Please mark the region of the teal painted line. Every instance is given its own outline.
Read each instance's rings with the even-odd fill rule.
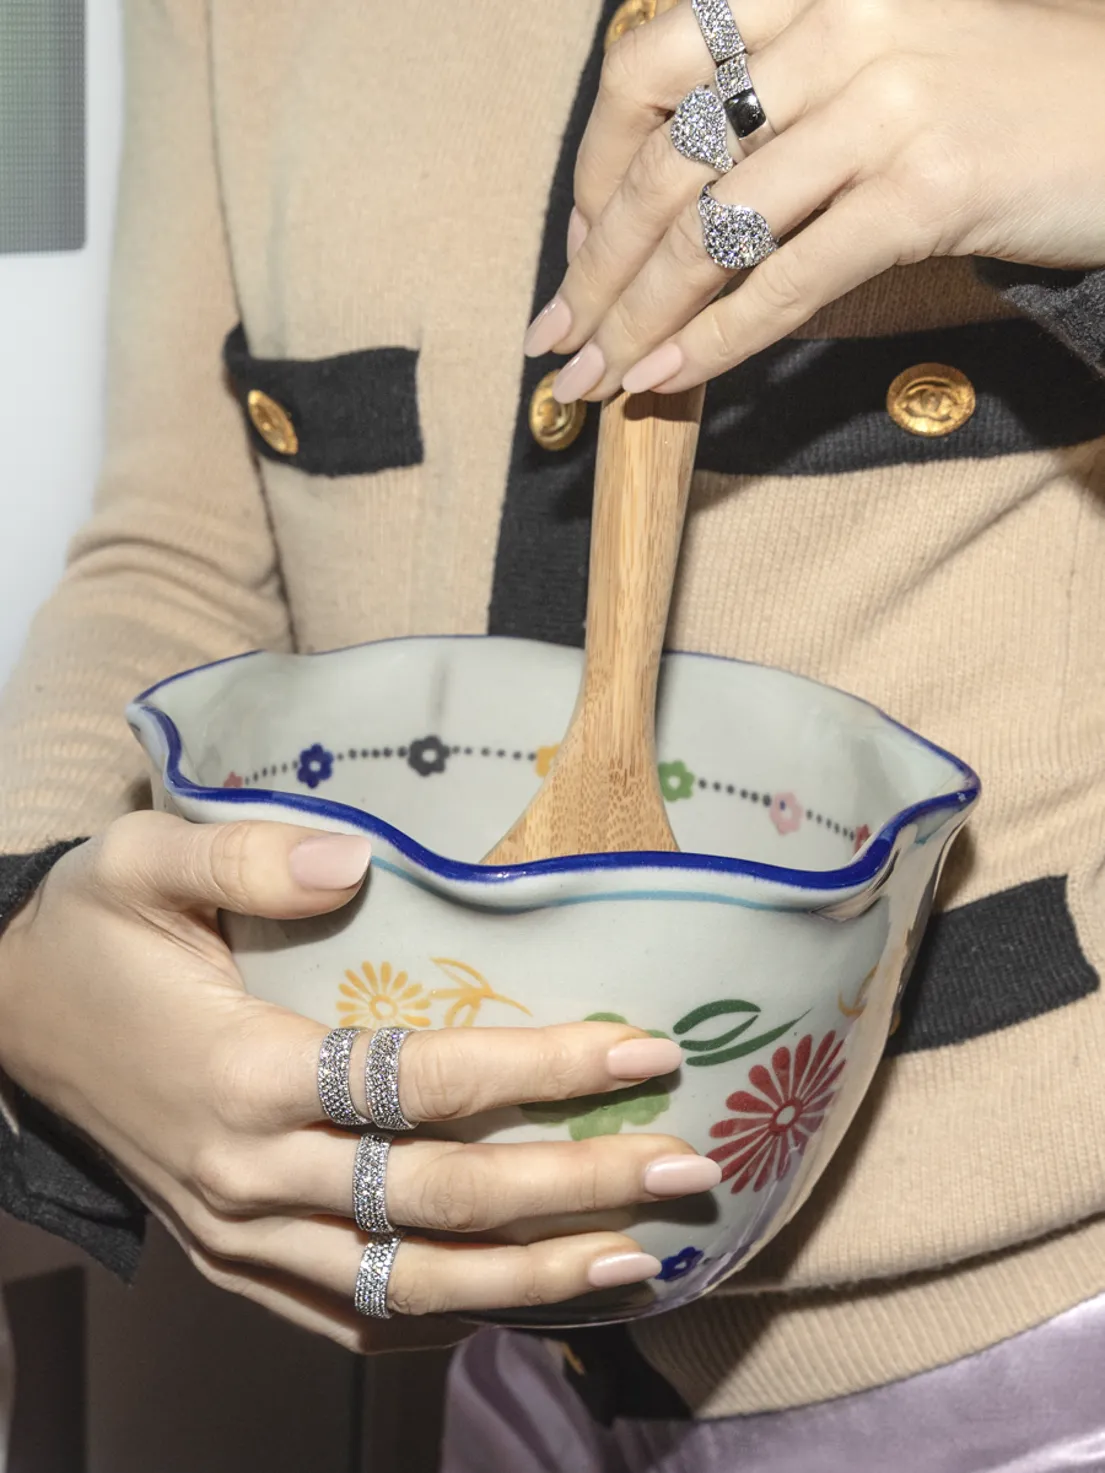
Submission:
[[[493,906],[465,901],[466,908],[492,913],[521,914],[538,910],[612,901],[675,901],[720,904],[758,911],[777,913],[801,913],[803,909],[776,905],[698,891],[635,890],[622,892],[605,892],[588,895],[562,898],[522,905]],[[374,856],[370,868],[383,870],[428,893],[441,896],[439,889],[387,860]]]

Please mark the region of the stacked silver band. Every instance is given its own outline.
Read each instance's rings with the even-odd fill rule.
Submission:
[[[395,1230],[388,1217],[386,1201],[386,1181],[391,1137],[370,1132],[361,1137],[356,1153],[353,1178],[353,1205],[356,1224],[362,1231],[379,1236],[392,1234]]]
[[[669,129],[669,135],[674,146],[681,155],[693,161],[704,163],[721,175],[734,168],[734,161],[728,151],[725,110],[716,93],[707,86],[696,88],[681,101],[672,118]]]
[[[365,1247],[359,1266],[354,1293],[354,1305],[357,1312],[371,1318],[386,1319],[391,1317],[388,1301],[390,1279],[396,1255],[402,1240],[402,1233],[394,1232],[386,1236],[373,1236]]]
[[[756,132],[766,124],[767,118],[750,78],[747,55],[741,54],[723,63],[717,69],[715,82],[725,113],[737,136],[743,140]]]
[[[400,1103],[398,1085],[400,1051],[412,1030],[393,1027],[381,1027],[373,1035],[365,1067],[365,1084],[371,1123],[380,1130],[393,1133],[415,1129],[415,1124],[404,1116]]]
[[[317,1078],[319,1098],[326,1115],[333,1123],[346,1128],[362,1128],[373,1122],[361,1115],[354,1106],[349,1085],[349,1069],[352,1050],[361,1030],[354,1028],[341,1027],[331,1030],[320,1047]]]
[[[764,217],[751,207],[723,203],[713,197],[710,185],[706,185],[700,194],[698,205],[706,251],[717,264],[731,271],[752,269],[778,248],[778,243]]]
[[[692,9],[715,64],[719,65],[746,50],[745,43],[735,22],[727,0],[691,0]]]

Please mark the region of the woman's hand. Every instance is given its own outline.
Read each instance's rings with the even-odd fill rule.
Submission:
[[[0,1064],[16,1081],[91,1136],[167,1225],[205,1276],[355,1350],[455,1339],[465,1331],[398,1319],[385,1323],[357,1318],[351,1302],[364,1240],[351,1221],[355,1136],[325,1123],[317,1092],[317,1061],[326,1028],[247,995],[217,927],[217,909],[282,919],[336,910],[357,892],[369,860],[367,841],[270,823],[194,826],[164,815],[138,814],[115,823],[102,838],[66,854],[0,942]],[[469,1145],[419,1138],[398,1139],[391,1150],[387,1203],[390,1220],[416,1230],[399,1248],[391,1280],[392,1309],[417,1316],[552,1302],[598,1285],[647,1279],[660,1265],[619,1232],[591,1232],[527,1244],[435,1243],[417,1237],[418,1228],[488,1235],[519,1219],[623,1207],[713,1186],[717,1168],[671,1137],[628,1134],[577,1143]],[[403,1051],[399,1081],[402,1109],[414,1121],[447,1121],[504,1105],[611,1091],[678,1065],[678,1047],[617,1024],[583,1023],[551,1028],[442,1030],[412,1035]],[[351,1070],[352,1097],[363,1114],[364,1035]]]
[[[529,331],[526,351],[578,353],[553,386],[557,397],[603,399],[619,389],[678,392],[721,373],[793,331],[826,304],[888,268],[933,256],[974,254],[1058,267],[1083,268],[1105,264],[1105,4],[1042,0],[732,0],[731,8],[747,46],[750,78],[770,125],[740,143],[728,127],[728,148],[737,165],[722,176],[675,151],[666,122],[684,95],[714,78],[714,65],[688,2],[625,35],[607,55],[601,88],[578,158],[569,268],[560,291]],[[696,201],[707,182],[718,200],[756,209],[783,244],[719,301],[715,296],[733,278],[706,255]]]

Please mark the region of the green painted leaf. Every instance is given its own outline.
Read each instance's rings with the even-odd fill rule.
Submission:
[[[646,1126],[670,1107],[670,1095],[661,1079],[650,1079],[639,1085],[610,1093],[580,1097],[569,1101],[537,1102],[521,1106],[523,1114],[534,1123],[549,1126],[569,1125],[569,1133],[575,1141],[603,1135],[619,1133],[623,1125]],[[605,1012],[598,1012],[587,1016],[584,1021],[628,1022],[624,1016]],[[668,1037],[662,1030],[647,1030],[653,1037]]]
[[[691,1058],[686,1061],[689,1066],[709,1066],[725,1063],[737,1058],[750,1054],[778,1039],[794,1027],[806,1013],[776,1028],[747,1040],[731,1048]]]
[[[712,1019],[736,1013],[750,1014],[746,1019],[724,1034],[703,1040],[682,1039],[681,1045],[686,1051],[701,1052],[710,1051],[723,1047],[741,1035],[753,1026],[761,1010],[759,1006],[740,999],[727,999],[705,1004],[687,1014],[676,1023],[673,1030],[676,1036],[686,1033]]]

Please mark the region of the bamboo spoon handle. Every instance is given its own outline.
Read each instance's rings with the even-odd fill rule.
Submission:
[[[501,864],[559,855],[634,850],[676,850],[656,772],[655,711],[658,673],[682,535],[704,393],[702,386],[677,395],[620,395],[603,408],[599,435],[591,548],[585,671],[572,721],[543,786],[521,818],[488,855],[484,863]]]

